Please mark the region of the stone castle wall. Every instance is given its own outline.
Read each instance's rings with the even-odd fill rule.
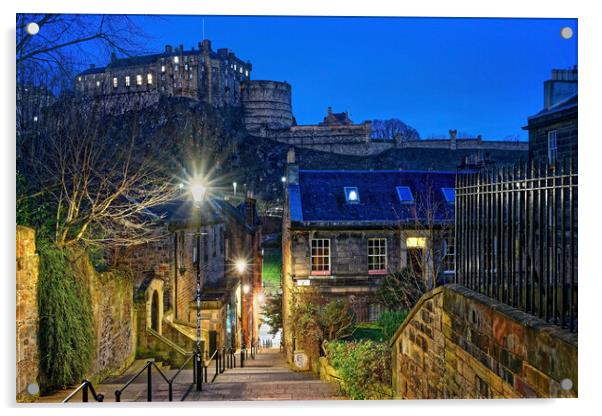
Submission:
[[[37,383],[39,363],[38,338],[38,301],[37,292],[39,259],[36,253],[35,236],[35,230],[17,225],[16,236],[16,391],[18,399],[25,397],[27,393],[27,388],[29,384]]]
[[[267,81],[247,81],[241,84],[241,102],[243,109],[245,127],[250,131],[255,131],[261,128],[265,128],[272,130],[288,129],[292,126],[293,122],[291,100],[291,85],[285,82]]]
[[[577,336],[522,312],[457,285],[447,285],[436,289],[424,295],[391,340],[392,351],[393,389],[398,398],[413,399],[557,397],[577,397]],[[570,380],[573,386],[566,390],[561,387],[562,380]]]

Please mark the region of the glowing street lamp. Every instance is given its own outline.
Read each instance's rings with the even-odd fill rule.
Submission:
[[[248,284],[244,284],[242,288],[244,294],[248,294],[250,291],[250,286]]]
[[[200,205],[203,201],[205,197],[207,189],[205,185],[202,181],[197,179],[198,180],[195,180],[191,183],[190,188],[193,198],[195,205]]]
[[[236,270],[237,270],[239,274],[241,274],[245,272],[247,268],[247,261],[243,259],[238,259],[235,263]]]

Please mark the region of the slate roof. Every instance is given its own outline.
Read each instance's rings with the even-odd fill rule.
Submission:
[[[546,116],[554,113],[559,112],[573,108],[576,108],[578,105],[578,94],[574,94],[563,100],[549,107],[542,110],[536,114],[528,118],[531,119]]]
[[[454,188],[456,172],[442,171],[349,171],[299,170],[299,183],[289,185],[289,206],[292,224],[298,226],[353,227],[380,226],[388,224],[414,223],[416,218],[424,220],[428,210],[435,211],[435,220],[439,222],[454,221],[454,205],[447,202],[441,188]],[[405,186],[409,187],[416,203],[402,203],[399,199],[396,187]],[[357,187],[360,203],[347,203],[345,195],[344,187]]]

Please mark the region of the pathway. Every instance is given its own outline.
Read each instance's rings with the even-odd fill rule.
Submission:
[[[275,348],[264,350],[256,355],[255,360],[245,360],[245,368],[228,369],[217,377],[214,383],[203,384],[203,392],[191,390],[184,400],[188,401],[211,400],[216,401],[241,400],[337,400],[344,399],[339,392],[338,386],[319,379],[313,373],[305,372],[301,373],[292,371],[281,353]]]

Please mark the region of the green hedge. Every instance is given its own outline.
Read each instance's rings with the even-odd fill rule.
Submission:
[[[355,400],[372,399],[385,399],[391,397],[391,370],[390,366],[391,356],[390,349],[386,343],[375,342],[371,340],[364,340],[352,342],[336,341],[327,344],[327,358],[330,364],[335,368],[342,379],[341,388],[348,397]]]
[[[38,292],[39,324],[39,341],[41,378],[40,382],[43,391],[51,391],[55,389],[62,389],[80,382],[89,368],[93,355],[94,341],[93,318],[89,292],[84,283],[78,278],[64,252],[51,243],[38,241],[38,249],[40,260],[40,270]]]

